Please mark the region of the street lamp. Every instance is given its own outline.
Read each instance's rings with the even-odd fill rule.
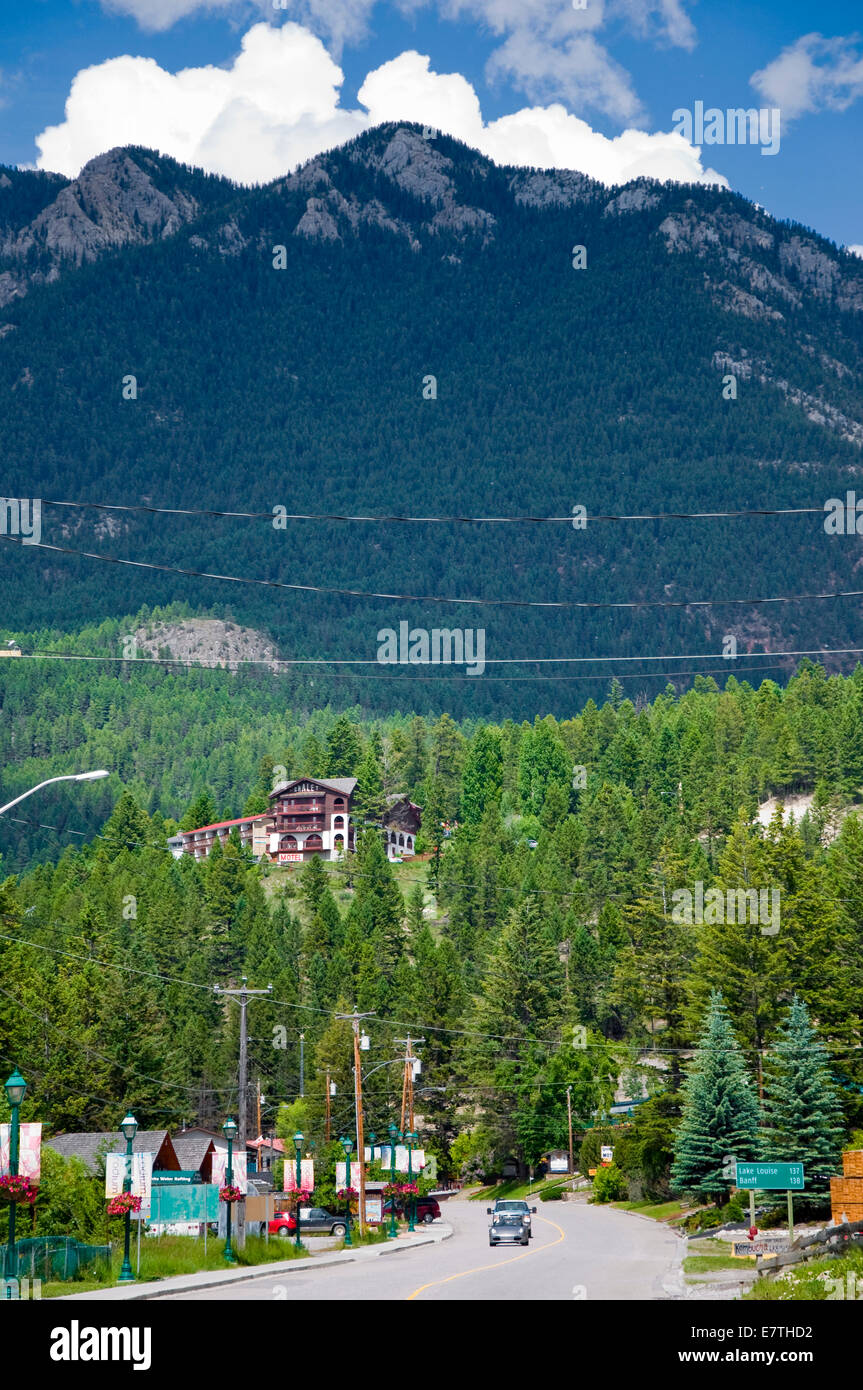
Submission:
[[[345,1154],[346,1160],[346,1188],[350,1190],[351,1184],[351,1153],[353,1145],[353,1140],[349,1137],[342,1137],[339,1141]],[[350,1197],[346,1198],[346,1224],[345,1247],[352,1247],[350,1216]]]
[[[370,1153],[370,1163],[373,1165],[375,1161],[375,1141],[376,1137],[374,1133],[370,1131],[369,1135]]]
[[[10,1145],[10,1176],[18,1176],[19,1158],[19,1109],[26,1091],[26,1083],[17,1066],[6,1082],[4,1087],[7,1100],[11,1108]],[[16,1203],[12,1200],[9,1204],[7,1265],[5,1271],[7,1298],[12,1298],[12,1289],[18,1286],[11,1281],[17,1281],[17,1256],[15,1246],[15,1227]]]
[[[123,1192],[130,1193],[132,1185],[131,1159],[134,1139],[139,1125],[132,1113],[128,1111],[121,1124],[120,1130],[126,1139],[126,1155],[124,1171]],[[135,1282],[135,1276],[131,1268],[130,1255],[131,1212],[127,1210],[124,1217],[124,1256],[118,1282]]]
[[[300,1201],[301,1179],[301,1155],[304,1139],[303,1134],[299,1130],[293,1135],[296,1163],[296,1190],[297,1194],[296,1217],[295,1246],[298,1251],[301,1245],[300,1232]]]
[[[391,1189],[395,1188],[396,1160],[396,1144],[401,1140],[402,1136],[394,1123],[389,1126],[390,1143],[390,1167]],[[395,1209],[396,1204],[395,1193],[393,1189],[390,1205],[390,1228],[388,1234],[390,1238],[395,1238],[397,1234],[397,1229]]]
[[[21,801],[42,788],[53,783],[70,780],[78,782],[98,780],[110,776],[109,770],[97,770],[75,774],[67,774],[47,779],[31,788],[0,808],[0,814],[3,814]]]
[[[412,1169],[412,1148],[418,1141],[418,1134],[414,1131],[408,1131],[405,1135],[405,1139],[407,1144],[408,1158],[408,1180],[409,1184],[413,1182]],[[413,1195],[410,1195],[408,1208],[409,1214],[408,1228],[410,1233],[415,1230],[415,1217],[416,1203]]]
[[[226,1172],[226,1185],[231,1186],[233,1182],[233,1167],[232,1163],[233,1143],[239,1133],[237,1123],[230,1117],[223,1124],[222,1131],[228,1145]],[[231,1242],[232,1203],[226,1202],[226,1243],[224,1253],[225,1261],[230,1264],[236,1263],[236,1257],[232,1249]]]

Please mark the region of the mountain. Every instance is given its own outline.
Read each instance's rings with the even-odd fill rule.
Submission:
[[[51,174],[0,170],[0,399],[4,404],[4,488],[8,496],[41,498],[44,543],[259,581],[419,596],[397,600],[302,592],[127,568],[6,542],[0,548],[8,630],[72,632],[87,622],[173,602],[266,632],[282,655],[375,659],[381,628],[461,626],[486,629],[486,677],[374,667],[362,677],[314,675],[322,700],[481,714],[564,711],[606,688],[612,667],[494,666],[502,658],[670,655],[671,663],[620,666],[629,693],[657,693],[670,673],[698,668],[684,654],[717,652],[732,634],[741,652],[857,646],[859,600],[687,607],[687,602],[857,589],[858,539],[825,533],[823,514],[775,518],[498,525],[270,521],[275,507],[292,514],[570,516],[579,504],[591,515],[816,507],[855,488],[863,460],[863,263],[808,228],[778,221],[731,191],[642,180],[612,190],[575,172],[499,167],[455,140],[411,126],[383,125],[266,187],[239,187],[138,147],[108,151],[70,181]],[[261,512],[257,520],[176,517],[56,507],[62,501]],[[675,603],[682,607],[540,608],[421,602],[432,595],[544,603]],[[741,674],[755,663],[711,661],[706,670]],[[780,675],[790,662],[763,662],[757,669]]]

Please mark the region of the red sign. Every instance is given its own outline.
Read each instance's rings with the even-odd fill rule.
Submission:
[[[280,852],[278,858],[279,863],[294,862],[303,862],[303,857],[301,853],[284,852]]]

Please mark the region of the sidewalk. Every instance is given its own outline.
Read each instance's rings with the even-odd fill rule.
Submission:
[[[217,1271],[206,1271],[159,1280],[115,1286],[101,1290],[61,1296],[50,1302],[85,1301],[148,1301],[171,1294],[197,1291],[274,1275],[283,1276],[341,1264],[375,1259],[391,1253],[442,1242],[453,1235],[452,1227],[443,1225],[429,1227],[421,1234],[399,1236],[394,1241],[300,1259],[273,1262],[242,1268],[229,1268]]]

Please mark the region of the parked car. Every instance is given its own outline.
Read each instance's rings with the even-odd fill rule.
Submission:
[[[415,1221],[430,1224],[435,1220],[441,1218],[441,1210],[438,1202],[433,1196],[417,1196],[416,1201]],[[385,1215],[389,1215],[392,1209],[392,1202],[389,1198],[384,1204],[383,1210]],[[405,1211],[406,1207],[397,1206],[397,1212]]]
[[[317,1207],[301,1208],[300,1215],[300,1233],[320,1233],[341,1236],[346,1234],[346,1225],[344,1217],[334,1215],[325,1209]],[[296,1217],[294,1212],[276,1213],[273,1220],[269,1221],[269,1233],[281,1236],[293,1235],[296,1231]]]
[[[489,1228],[489,1245],[493,1247],[502,1243],[518,1243],[522,1245],[528,1245],[530,1238],[530,1229],[525,1223],[525,1213],[520,1210],[493,1210],[488,1207],[487,1212],[492,1218]],[[510,1204],[496,1204],[496,1206],[506,1206]]]
[[[512,1199],[499,1199],[494,1203],[494,1207],[490,1210],[490,1214],[503,1213],[518,1213],[522,1215],[529,1236],[533,1235],[532,1228],[531,1214],[536,1214],[537,1208],[528,1206],[527,1201]]]

